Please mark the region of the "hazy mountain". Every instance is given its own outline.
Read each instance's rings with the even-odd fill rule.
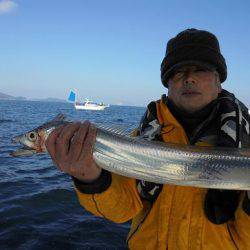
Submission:
[[[0,92],[0,100],[24,100],[37,101],[52,102],[66,102],[66,100],[55,98],[51,98],[37,99],[39,98],[28,99],[24,97],[18,96],[20,97],[16,97]]]
[[[52,97],[44,99],[44,101],[57,102],[65,102],[67,101],[62,99],[56,98],[50,98]]]
[[[26,98],[25,97],[21,97],[20,95],[20,97],[16,97],[2,93],[0,91],[0,99],[5,100],[26,100]]]
[[[11,99],[14,97],[0,92],[0,99]]]
[[[66,102],[66,100],[55,98],[48,97],[50,98],[39,99],[41,98],[30,99],[33,101],[37,101],[52,102]]]

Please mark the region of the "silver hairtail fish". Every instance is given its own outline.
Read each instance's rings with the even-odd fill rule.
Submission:
[[[103,126],[97,126],[97,134],[93,152],[94,161],[102,168],[120,175],[156,183],[169,184],[209,188],[245,190],[250,190],[250,148],[238,149],[201,147],[186,145],[181,145],[147,141],[136,138],[132,138],[117,129],[108,128]],[[68,123],[63,115],[59,115],[51,121],[42,125],[37,128],[22,135],[13,138],[13,142],[18,142],[26,146],[23,148],[11,153],[12,156],[28,155],[46,152],[45,142],[49,134],[58,126]]]

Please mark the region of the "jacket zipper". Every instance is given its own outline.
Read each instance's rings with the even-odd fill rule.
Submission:
[[[227,225],[227,229],[231,239],[236,249],[239,250],[239,249],[236,244],[235,240],[233,238],[230,228],[228,222]]]

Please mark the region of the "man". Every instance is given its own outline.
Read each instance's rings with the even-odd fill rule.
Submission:
[[[52,133],[47,142],[47,147],[55,164],[63,171],[73,176],[75,187],[80,203],[93,214],[121,223],[132,219],[131,229],[127,239],[129,248],[134,249],[250,249],[250,202],[246,191],[204,189],[200,188],[169,185],[161,185],[119,176],[100,169],[94,161],[92,155],[92,149],[95,138],[95,128],[87,122],[82,124],[76,123],[59,129]],[[165,56],[161,65],[161,77],[163,85],[168,89],[168,96],[163,95],[161,99],[150,103],[138,129],[136,134],[147,140],[158,140],[166,142],[204,146],[245,147],[250,146],[248,109],[230,93],[221,89],[221,83],[225,81],[227,76],[227,70],[225,60],[221,54],[217,38],[209,32],[195,29],[188,29],[180,33],[168,42]]]

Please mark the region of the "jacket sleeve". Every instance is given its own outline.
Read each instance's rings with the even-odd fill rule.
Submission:
[[[235,214],[235,220],[231,223],[230,224],[230,229],[232,234],[232,238],[233,238],[238,249],[250,249],[250,211],[249,207],[250,205],[250,201],[245,193],[242,198],[238,208]]]
[[[88,194],[82,192],[77,188],[75,183],[75,188],[80,204],[88,211],[92,213],[97,216],[103,217],[117,223],[122,223],[127,221],[131,219],[136,216],[138,212],[142,209],[142,203],[136,187],[136,180],[120,176],[112,173],[110,186],[104,191],[100,193],[96,193]]]

